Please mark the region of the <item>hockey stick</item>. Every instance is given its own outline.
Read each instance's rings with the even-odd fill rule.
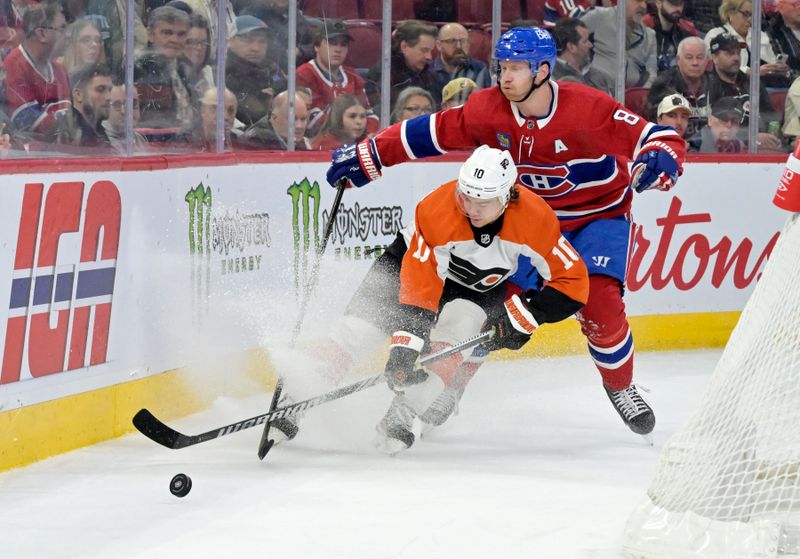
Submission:
[[[359,392],[384,381],[386,376],[382,373],[377,375],[300,402],[271,410],[266,413],[230,424],[196,435],[185,435],[173,429],[154,416],[149,410],[143,408],[133,417],[133,425],[143,434],[155,442],[170,449],[178,449],[194,445],[225,436],[295,414],[354,393]],[[494,334],[494,330],[489,330],[420,360],[420,366],[425,366],[490,339]]]
[[[289,347],[293,348],[299,335],[308,306],[309,301],[317,285],[320,263],[335,224],[335,219],[338,212],[347,182],[347,178],[341,178],[336,185],[337,190],[324,232],[322,240],[315,257],[309,277],[304,286],[304,292],[298,316],[293,331]],[[274,444],[274,440],[269,438],[270,425],[268,421],[264,426],[260,440],[257,453],[259,459],[263,460]],[[283,390],[283,378],[279,375],[273,394],[269,410],[270,413],[275,410]]]

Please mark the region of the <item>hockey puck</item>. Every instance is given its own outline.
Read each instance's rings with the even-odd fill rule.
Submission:
[[[192,480],[187,474],[179,473],[173,477],[170,483],[170,492],[177,497],[185,497],[190,491],[192,487]]]

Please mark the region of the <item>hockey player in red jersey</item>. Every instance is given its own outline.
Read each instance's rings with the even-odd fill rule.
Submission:
[[[633,383],[633,341],[622,300],[631,238],[631,203],[634,191],[669,190],[680,177],[685,154],[685,143],[673,129],[645,121],[600,91],[575,83],[556,83],[548,78],[556,57],[555,42],[546,30],[535,28],[513,28],[503,35],[495,48],[499,86],[474,92],[463,106],[421,116],[391,126],[372,138],[334,152],[327,178],[332,185],[343,176],[359,187],[380,177],[382,167],[484,144],[508,150],[516,162],[519,183],[541,196],[557,214],[562,232],[583,257],[590,274],[590,297],[578,317],[590,351],[611,402],[629,428],[639,434],[649,434],[655,425],[655,415]],[[526,289],[540,283],[535,270],[521,270],[511,279]]]

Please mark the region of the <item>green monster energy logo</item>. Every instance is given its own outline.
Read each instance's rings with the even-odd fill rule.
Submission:
[[[196,322],[200,321],[203,311],[207,311],[207,305],[210,285],[211,227],[212,189],[200,183],[195,189],[191,189],[186,193],[185,200],[189,207],[189,225],[188,230],[191,261],[191,280],[193,317]]]
[[[306,278],[309,272],[309,249],[313,238],[315,252],[319,250],[320,242],[320,190],[318,182],[314,181],[312,185],[306,177],[301,182],[292,184],[287,191],[292,200],[293,263],[295,292],[299,299],[305,296]],[[313,215],[311,211],[311,199],[314,203]]]

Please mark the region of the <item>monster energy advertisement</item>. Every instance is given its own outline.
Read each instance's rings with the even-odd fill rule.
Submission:
[[[242,214],[238,209],[232,212],[227,209],[220,215],[214,212],[212,205],[214,200],[211,187],[200,184],[186,193],[185,198],[189,210],[188,223],[189,249],[191,260],[191,278],[194,318],[197,323],[208,310],[208,302],[211,291],[212,268],[216,267],[221,276],[244,273],[257,272],[262,269],[263,249],[271,247],[269,213],[263,212]]]
[[[370,260],[379,257],[387,245],[386,239],[392,240],[395,234],[403,228],[403,210],[401,206],[365,206],[358,202],[349,205],[343,202],[337,215],[332,235],[329,240],[330,250],[335,261],[351,261]],[[321,196],[319,183],[306,178],[293,184],[286,190],[292,202],[293,265],[295,294],[299,299],[305,289],[311,265],[310,256],[320,249],[321,232],[327,224],[329,211],[321,209]]]

